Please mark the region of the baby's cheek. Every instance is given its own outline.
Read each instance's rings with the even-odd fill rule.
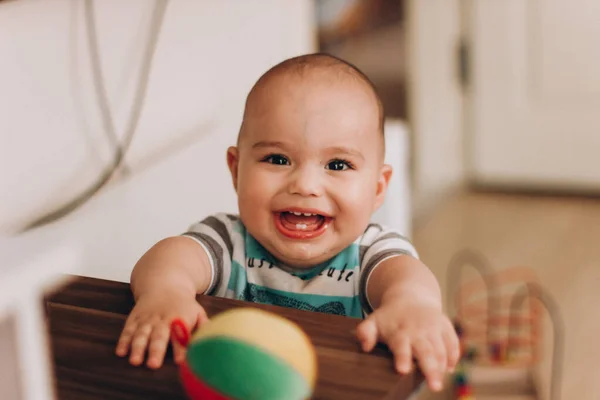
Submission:
[[[271,188],[267,179],[261,179],[259,175],[247,172],[240,181],[239,184],[238,196],[240,196],[240,200],[244,202],[246,206],[253,206],[258,207],[263,206],[270,196]]]
[[[368,196],[363,189],[363,193],[348,193],[347,197],[340,202],[340,214],[343,218],[342,221],[345,225],[344,229],[348,229],[348,225],[361,227],[360,226],[368,223],[371,217],[373,206],[372,196]]]
[[[246,191],[248,192],[248,196],[258,201],[269,202],[282,189],[282,178],[276,174],[261,172],[257,172],[253,173],[249,170],[248,174],[248,178],[246,186]]]

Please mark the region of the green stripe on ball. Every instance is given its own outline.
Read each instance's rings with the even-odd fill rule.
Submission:
[[[308,384],[300,374],[276,355],[269,354],[257,347],[241,341],[226,337],[211,337],[190,344],[187,358],[191,369],[197,377],[221,393],[232,398],[242,400],[300,400],[309,397],[310,391]]]

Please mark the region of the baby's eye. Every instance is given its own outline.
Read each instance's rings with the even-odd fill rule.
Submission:
[[[265,159],[262,160],[275,165],[290,165],[289,161],[285,156],[277,154],[273,154],[263,158]]]
[[[328,163],[326,169],[332,170],[335,171],[341,171],[352,168],[352,165],[348,162],[343,160],[338,159],[334,160],[333,160]]]

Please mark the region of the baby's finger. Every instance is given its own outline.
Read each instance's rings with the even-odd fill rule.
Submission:
[[[356,333],[357,337],[361,344],[363,351],[368,352],[372,351],[376,344],[377,343],[378,333],[377,327],[375,319],[371,316],[359,324],[356,329]]]
[[[197,315],[196,328],[203,326],[201,325],[208,321],[209,318],[208,317],[204,308],[200,306],[200,310]]]
[[[186,355],[186,348],[180,344],[177,340],[173,339],[172,340],[173,354],[175,363],[178,364],[182,363],[185,359]]]
[[[447,351],[447,367],[451,370],[453,370],[458,362],[460,357],[460,347],[458,339],[452,327],[450,329],[444,330],[442,334],[442,338],[446,347]]]
[[[443,376],[447,368],[447,351],[444,343],[440,335],[433,335],[430,339],[433,349],[438,365],[438,369],[441,376]]]
[[[142,323],[139,327],[135,333],[131,343],[130,363],[133,365],[140,365],[143,361],[146,349],[148,345],[149,337],[151,333],[152,329],[152,324],[148,323]]]
[[[179,364],[185,360],[186,354],[186,348],[180,344],[173,336],[172,341],[173,352],[174,358],[175,363]],[[195,327],[191,330],[199,329],[204,323],[208,322],[209,319],[203,307],[199,306],[199,310],[196,316],[196,320],[189,325]]]
[[[137,327],[137,323],[132,319],[128,319],[122,332],[119,338],[116,348],[116,353],[118,356],[123,357],[127,355],[132,339]]]
[[[438,391],[441,389],[442,385],[438,364],[433,347],[430,341],[424,338],[418,338],[413,344],[414,352],[421,368],[429,383],[430,388],[434,391]]]
[[[396,369],[399,373],[406,374],[410,372],[412,364],[411,344],[409,339],[406,335],[402,334],[395,334],[388,342],[388,346],[394,355],[395,365]]]
[[[169,328],[164,324],[157,324],[154,328],[151,334],[150,339],[150,343],[148,347],[148,357],[147,366],[151,368],[158,368],[162,365],[166,351],[169,340]]]

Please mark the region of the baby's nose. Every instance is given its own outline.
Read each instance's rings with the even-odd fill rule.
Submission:
[[[323,195],[323,175],[322,168],[318,168],[313,166],[305,166],[307,167],[297,168],[291,176],[289,187],[289,193],[309,197],[311,196],[316,197]]]

